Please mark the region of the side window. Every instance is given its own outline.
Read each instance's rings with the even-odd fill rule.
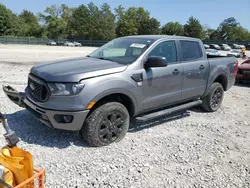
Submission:
[[[159,44],[150,52],[148,56],[158,56],[165,57],[167,61],[167,63],[172,64],[176,62],[177,62],[177,55],[176,46],[174,41],[165,41],[167,42],[163,42]]]
[[[189,61],[198,59],[202,57],[202,53],[199,43],[194,41],[180,41],[181,46],[182,50],[182,55],[183,61]]]

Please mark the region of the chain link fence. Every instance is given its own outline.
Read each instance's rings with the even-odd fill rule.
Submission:
[[[88,46],[99,47],[108,42],[109,41],[95,40],[83,40],[65,39],[50,39],[32,38],[14,37],[0,37],[0,44],[15,44],[32,45],[47,45],[52,41],[56,42],[56,45],[61,46],[67,41],[72,42],[77,42],[81,43],[82,46]]]
[[[32,38],[13,37],[0,37],[0,44],[14,44],[33,45],[48,45],[50,41],[52,41],[56,42],[56,45],[65,45],[63,44],[67,41],[72,42],[77,42],[81,43],[82,46],[88,46],[99,47],[108,42],[109,41],[95,40],[81,40],[67,39],[63,40],[59,39],[50,39]],[[249,41],[244,41],[226,40],[203,40],[204,44],[233,44],[246,45],[250,43],[250,39]]]
[[[250,40],[246,41],[229,40],[203,40],[203,43],[206,44],[233,44],[246,45],[250,43]]]

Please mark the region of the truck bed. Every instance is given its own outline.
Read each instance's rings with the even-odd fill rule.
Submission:
[[[227,56],[211,55],[207,55],[207,58],[210,65],[210,78],[212,78],[216,77],[217,74],[222,73],[228,77],[226,78],[228,81],[226,90],[228,90],[234,83],[234,76],[235,68],[237,65],[237,58],[233,56]],[[209,81],[212,82],[212,80]]]

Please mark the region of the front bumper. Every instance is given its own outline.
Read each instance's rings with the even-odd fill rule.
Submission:
[[[239,70],[236,76],[236,80],[239,81],[250,81],[250,70],[241,70],[240,72]]]
[[[85,120],[89,112],[89,110],[79,111],[61,111],[50,109],[41,108],[32,102],[27,98],[23,92],[19,92],[13,88],[9,86],[3,86],[3,90],[9,99],[16,104],[21,107],[25,108],[41,122],[49,127],[59,129],[73,131],[79,131],[82,127]],[[65,116],[69,116],[73,117],[72,121],[69,122],[69,123],[58,121],[58,117],[57,119],[56,116],[61,116],[59,117]]]

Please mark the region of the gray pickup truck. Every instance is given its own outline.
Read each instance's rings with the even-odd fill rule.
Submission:
[[[224,92],[231,88],[235,81],[238,64],[236,57],[223,57],[207,55],[202,41],[198,39],[185,37],[153,35],[130,36],[114,39],[91,53],[86,57],[39,64],[32,67],[28,76],[28,82],[25,92],[19,92],[10,86],[3,86],[3,90],[13,102],[25,108],[34,115],[44,124],[53,128],[75,131],[79,131],[90,146],[104,146],[121,140],[128,130],[131,120],[144,121],[152,120],[178,111],[188,109],[195,106],[201,106],[205,111],[213,112],[219,109],[223,100]]]

